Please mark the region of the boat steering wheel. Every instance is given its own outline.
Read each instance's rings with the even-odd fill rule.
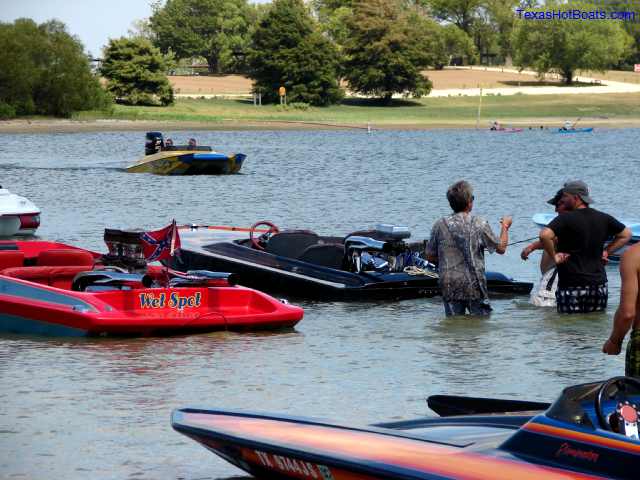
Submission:
[[[279,233],[279,229],[276,225],[271,222],[267,221],[260,221],[251,226],[249,237],[251,243],[253,247],[259,250],[263,250],[265,249],[260,242],[260,238],[255,238],[254,235],[256,231],[259,226],[268,226],[269,230],[260,236],[262,239],[263,235],[265,237]]]
[[[606,398],[606,396],[611,387],[615,385],[618,389],[624,395],[626,385],[635,386],[640,392],[640,381],[634,378],[622,376],[618,376],[611,379],[602,384],[596,395],[595,402],[595,409],[600,427],[605,430],[609,431],[613,431],[603,411],[603,404]]]

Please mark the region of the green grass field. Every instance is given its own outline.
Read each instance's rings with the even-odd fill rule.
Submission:
[[[137,107],[117,105],[108,116],[101,112],[84,112],[75,117],[81,121],[102,118],[125,119],[131,120],[224,122],[313,122],[352,125],[383,125],[396,126],[409,125],[420,126],[475,123],[478,109],[479,97],[462,97],[426,98],[414,101],[395,101],[391,106],[383,106],[373,101],[358,99],[346,99],[343,104],[324,108],[312,107],[305,109],[289,108],[285,110],[275,105],[253,106],[251,101],[239,99],[179,99],[172,107]],[[486,122],[492,119],[516,123],[534,119],[548,121],[581,118],[606,119],[640,119],[640,94],[581,94],[577,95],[541,95],[483,96],[481,121]]]

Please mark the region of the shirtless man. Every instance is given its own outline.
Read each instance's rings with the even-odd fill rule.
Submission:
[[[542,275],[539,286],[531,292],[530,301],[534,306],[549,307],[556,307],[556,302],[555,293],[557,289],[558,282],[557,269],[554,261],[544,249],[540,261],[540,268]],[[561,214],[567,211],[562,201],[563,191],[561,188],[553,198],[547,201],[548,204],[554,205],[556,213]],[[542,243],[538,240],[524,247],[521,253],[521,258],[526,261],[531,253],[536,250],[543,249]]]
[[[615,314],[613,326],[610,336],[603,345],[602,352],[611,355],[618,355],[621,351],[622,344],[627,332],[631,329],[631,333],[626,352],[625,376],[640,378],[640,292],[639,288],[640,282],[640,243],[630,247],[623,255],[620,266],[621,282],[621,296],[619,306]]]

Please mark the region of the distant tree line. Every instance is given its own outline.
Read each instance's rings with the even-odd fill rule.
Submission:
[[[307,5],[301,0],[273,0],[271,4],[252,5],[246,0],[168,0],[155,4],[153,14],[143,28],[145,34],[162,52],[174,54],[177,60],[196,57],[205,59],[212,74],[243,73],[253,79],[255,92],[261,92],[265,101],[276,101],[278,86],[286,86],[289,99],[317,105],[336,103],[343,95],[340,85],[343,80],[352,91],[389,101],[394,94],[418,97],[429,93],[432,84],[421,72],[427,68],[441,68],[454,62],[461,64],[488,63],[501,64],[512,60],[517,67],[535,69],[541,76],[550,72],[561,74],[566,83],[572,83],[576,69],[601,70],[614,67],[623,68],[640,61],[640,31],[633,22],[607,21],[526,20],[516,12],[558,9],[609,10],[624,9],[624,0],[594,4],[545,0],[312,0]]]
[[[636,23],[616,21],[525,20],[524,12],[558,9],[624,10],[624,0],[595,4],[549,0],[334,0],[274,0],[269,4],[249,4],[247,0],[158,0],[149,19],[138,21],[128,37],[111,40],[104,50],[100,72],[106,83],[102,89],[80,42],[57,20],[39,24],[25,18],[0,26],[0,118],[34,114],[68,116],[78,110],[103,108],[112,101],[135,105],[170,105],[175,97],[165,74],[178,63],[194,59],[205,60],[211,74],[241,73],[250,77],[265,103],[278,101],[278,89],[284,85],[289,101],[324,106],[341,101],[345,89],[389,102],[395,94],[418,97],[429,94],[432,84],[423,72],[428,68],[441,68],[449,64],[504,63],[512,60],[516,67],[533,69],[541,75],[551,72],[560,74],[569,85],[578,69],[601,70],[614,67],[625,68],[640,61],[640,29]]]

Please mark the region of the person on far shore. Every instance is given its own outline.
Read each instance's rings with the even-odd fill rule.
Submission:
[[[588,186],[580,180],[564,183],[561,200],[567,213],[558,216],[542,229],[539,237],[545,251],[557,266],[559,279],[556,293],[557,313],[585,313],[606,310],[608,298],[607,278],[604,266],[608,261],[609,254],[624,246],[631,237],[631,230],[611,216],[590,207],[593,201],[589,194]],[[612,241],[604,248],[605,243],[610,237],[614,237]]]
[[[534,306],[549,307],[556,307],[555,293],[557,289],[558,281],[557,269],[555,263],[551,257],[543,250],[540,262],[540,268],[542,275],[539,286],[535,290],[531,292],[530,301]],[[553,198],[547,201],[547,203],[555,206],[555,212],[559,214],[566,212],[562,198],[562,189],[557,192]],[[521,258],[526,261],[531,253],[536,250],[543,249],[542,243],[538,240],[524,247],[521,253]]]
[[[447,198],[454,214],[438,219],[433,226],[425,252],[428,260],[438,266],[439,280],[446,315],[464,315],[467,311],[474,315],[489,315],[492,310],[489,301],[485,271],[484,250],[505,254],[508,242],[508,231],[512,223],[511,217],[502,217],[500,240],[496,237],[487,221],[471,214],[474,199],[472,186],[467,181],[458,181],[447,189]]]
[[[630,247],[624,254],[620,264],[621,286],[620,304],[615,314],[611,334],[602,347],[602,352],[611,355],[618,355],[621,351],[622,344],[627,332],[631,329],[630,339],[627,345],[625,364],[625,376],[640,378],[640,255],[640,243]]]

